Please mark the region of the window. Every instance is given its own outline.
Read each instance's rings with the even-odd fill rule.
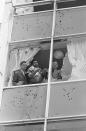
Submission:
[[[47,4],[38,6],[34,6],[34,12],[47,10],[52,10],[53,8],[53,4],[51,3],[52,4]],[[43,0],[33,0],[33,2],[41,1]]]
[[[42,11],[53,10],[53,2],[49,0],[28,0],[30,1],[26,0],[28,1],[22,0],[24,1],[17,1],[13,2],[13,4],[15,8],[15,15],[27,14],[33,12],[38,12]],[[28,4],[28,6],[25,5]]]
[[[22,73],[20,73],[17,75],[13,75],[13,73],[18,73],[20,69],[21,65],[19,64],[23,61],[26,61],[27,65],[25,76],[26,78],[26,82],[27,80],[26,84],[32,84],[43,83],[47,83],[48,79],[48,73],[49,63],[50,47],[50,41],[44,41],[40,43],[36,42],[38,43],[33,43],[33,41],[30,43],[32,43],[30,47],[27,43],[27,46],[25,47],[24,45],[22,48],[18,48],[12,49],[10,50],[9,55],[7,66],[8,69],[7,70],[6,80],[5,84],[8,85],[14,85],[15,87],[16,83],[13,83],[18,81],[18,79],[20,79],[24,80],[23,75],[21,79],[21,76],[17,76]],[[37,62],[38,64],[38,66],[36,66],[34,62]],[[37,76],[39,76],[39,78],[36,82],[37,77],[38,78]],[[38,73],[37,73],[36,69],[37,70],[39,69]],[[31,75],[29,74],[33,75],[32,77],[28,75]],[[36,74],[40,74],[38,75]]]
[[[75,1],[70,1],[58,3],[57,6],[59,8],[64,8],[73,7],[86,5],[86,1],[84,0],[83,1],[79,0],[73,0]]]

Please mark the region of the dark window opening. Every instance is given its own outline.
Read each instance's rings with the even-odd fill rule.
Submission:
[[[39,64],[39,65],[42,69],[45,68],[49,68],[49,60],[50,50],[41,50],[34,56],[34,60],[37,60]]]
[[[21,48],[17,50],[18,49],[13,50],[10,52],[9,53],[8,63],[7,70],[5,85],[10,85],[14,86],[30,84],[43,83],[47,83],[48,81],[48,73],[49,67],[50,49],[50,42],[49,40],[47,41],[48,40],[40,42],[40,46],[37,45],[36,47]],[[69,62],[68,56],[67,53],[67,39],[62,40],[60,39],[55,39],[54,42],[53,56],[52,65],[52,77],[51,81],[55,81],[58,82],[59,80],[64,81],[68,80],[71,74],[71,70],[72,68]],[[20,57],[22,54],[23,58]],[[15,60],[17,59],[18,61]],[[58,67],[55,67],[56,66]]]
[[[64,8],[73,7],[86,5],[86,0],[74,0],[76,1],[64,2],[58,3],[57,6],[59,8]]]
[[[52,4],[48,4],[42,5],[34,6],[34,12],[43,11],[48,10],[52,10],[53,8],[53,2]],[[41,1],[43,0],[33,0],[33,2]]]

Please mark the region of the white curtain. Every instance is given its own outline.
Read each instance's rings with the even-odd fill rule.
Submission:
[[[26,61],[28,65],[29,63],[40,49],[38,48],[34,48],[26,47],[28,48],[24,48],[16,49],[12,50],[9,55],[8,65],[8,69],[7,76],[9,83],[8,81],[8,86],[10,86],[12,81],[12,73],[15,69],[16,70],[20,68],[20,62],[22,61]]]
[[[18,51],[17,54],[17,67],[19,67],[21,61],[26,61],[28,65],[30,60],[31,61],[36,54],[39,50],[39,48],[23,48],[18,50],[16,51]]]
[[[69,79],[71,74],[72,68],[72,66],[70,62],[69,63],[68,53],[68,51],[65,55],[64,59],[63,60],[63,65],[61,71],[62,69],[62,79],[65,80],[65,81]]]
[[[72,38],[68,45],[67,46],[68,52],[68,56],[69,60],[72,65],[72,71],[71,75],[70,80],[77,80],[86,79],[86,38],[84,37],[80,37],[82,38]]]

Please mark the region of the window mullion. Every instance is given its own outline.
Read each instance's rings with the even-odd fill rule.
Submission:
[[[54,0],[54,8],[53,15],[52,28],[51,40],[50,53],[49,67],[48,77],[48,81],[47,92],[46,103],[45,116],[44,127],[44,131],[47,131],[47,123],[49,108],[50,94],[51,81],[51,77],[52,65],[53,51],[53,40],[54,36],[55,24],[56,10],[56,0]]]

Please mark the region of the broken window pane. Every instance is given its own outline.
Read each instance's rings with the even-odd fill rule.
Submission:
[[[5,79],[5,85],[12,86],[24,85],[31,84],[35,84],[44,83],[48,82],[48,71],[49,65],[50,49],[50,39],[49,41],[45,40],[46,41],[32,42],[32,44],[30,43],[32,45],[28,46],[27,47],[27,44],[25,48],[24,44],[22,48],[20,47],[13,48],[13,46],[9,52],[7,66],[6,74]]]

